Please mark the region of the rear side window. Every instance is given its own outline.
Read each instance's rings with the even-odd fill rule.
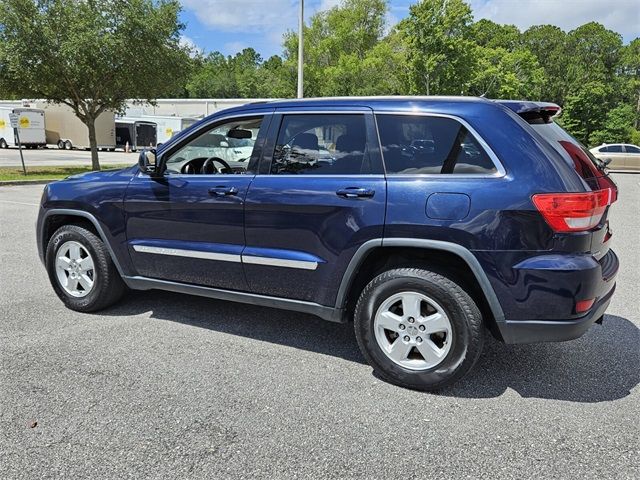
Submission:
[[[639,148],[635,146],[627,145],[625,148],[628,154],[629,153],[640,153],[640,148]]]
[[[482,146],[465,126],[453,119],[441,117],[380,114],[376,116],[386,170],[388,174],[488,174],[497,173],[497,168]]]
[[[534,130],[544,137],[555,150],[559,152],[568,163],[572,164],[580,176],[585,180],[590,180],[602,175],[601,171],[604,167],[601,161],[596,158],[588,149],[556,123],[549,119],[545,121],[535,121],[535,119],[527,119]],[[608,152],[612,152],[613,145],[606,146]]]
[[[271,168],[271,174],[337,175],[373,173],[371,166],[367,144],[365,117],[363,114],[292,114],[283,116]]]

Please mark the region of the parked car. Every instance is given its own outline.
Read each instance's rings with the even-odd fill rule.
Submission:
[[[590,152],[597,158],[603,161],[612,169],[640,170],[640,147],[629,144],[604,144],[602,145],[591,149]]]
[[[158,289],[309,313],[334,322],[354,322],[355,334],[364,356],[382,378],[405,387],[430,390],[450,385],[468,373],[480,355],[486,328],[506,344],[576,339],[602,318],[614,291],[619,262],[611,247],[608,208],[617,198],[617,187],[599,162],[552,120],[560,107],[548,103],[492,101],[478,98],[383,97],[289,101],[249,105],[222,111],[200,121],[154,151],[141,152],[139,165],[116,171],[91,172],[47,185],[37,221],[37,245],[55,292],[70,309],[87,312],[103,309],[118,301],[127,287],[140,290]],[[246,139],[253,148],[247,164],[232,167],[218,154],[219,136]]]

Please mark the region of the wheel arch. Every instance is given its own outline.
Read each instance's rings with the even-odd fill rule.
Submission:
[[[359,291],[377,274],[386,269],[408,266],[423,266],[435,269],[446,276],[453,276],[453,280],[466,280],[464,287],[471,288],[475,298],[480,301],[479,307],[488,318],[487,325],[494,335],[500,337],[500,325],[504,323],[505,317],[495,292],[479,262],[469,250],[459,244],[435,240],[406,238],[389,238],[368,241],[359,248],[349,264],[340,284],[336,300],[336,308],[346,312],[353,306],[355,296],[359,295]]]
[[[121,277],[125,276],[120,264],[104,231],[97,219],[90,213],[82,210],[64,209],[52,209],[45,212],[42,222],[41,232],[39,241],[41,242],[43,252],[46,252],[48,242],[57,229],[64,225],[76,225],[87,229],[99,237],[105,245],[114,264]]]

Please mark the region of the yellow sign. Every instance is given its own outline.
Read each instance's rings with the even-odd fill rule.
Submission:
[[[24,129],[29,128],[30,122],[28,118],[23,116],[24,117],[20,117],[19,122],[20,128]]]
[[[167,137],[172,137],[173,133],[173,132],[172,128],[166,128],[165,132]]]
[[[1,119],[0,120],[0,129],[4,129],[6,125],[5,121]]]

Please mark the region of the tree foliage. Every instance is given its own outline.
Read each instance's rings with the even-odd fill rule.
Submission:
[[[179,45],[179,34],[182,28],[177,16],[181,7],[176,0],[3,0],[0,5],[0,83],[15,94],[26,98],[45,98],[53,102],[67,104],[88,127],[93,169],[99,169],[94,120],[107,109],[122,110],[127,99],[152,100],[175,90],[177,85],[183,83],[191,65],[186,49]]]
[[[624,45],[620,35],[593,21],[568,32],[551,25],[536,25],[522,32],[513,25],[503,25],[484,19],[475,21],[468,0],[415,0],[407,17],[394,26],[388,24],[390,0],[342,0],[334,8],[314,14],[304,29],[305,73],[305,96],[368,95],[475,95],[488,97],[550,101],[563,105],[562,124],[584,143],[637,141],[640,136],[640,38]],[[283,37],[283,54],[264,59],[251,47],[228,57],[219,52],[196,55],[187,61],[179,45],[178,1],[158,0],[3,0],[0,4],[0,91],[3,96],[45,96],[59,102],[76,98],[79,116],[98,109],[97,104],[78,100],[102,98],[100,105],[121,106],[124,98],[155,98],[167,92],[173,95],[213,98],[284,98],[296,95],[298,43],[297,32],[289,31]],[[72,79],[77,92],[71,94],[67,79]]]

